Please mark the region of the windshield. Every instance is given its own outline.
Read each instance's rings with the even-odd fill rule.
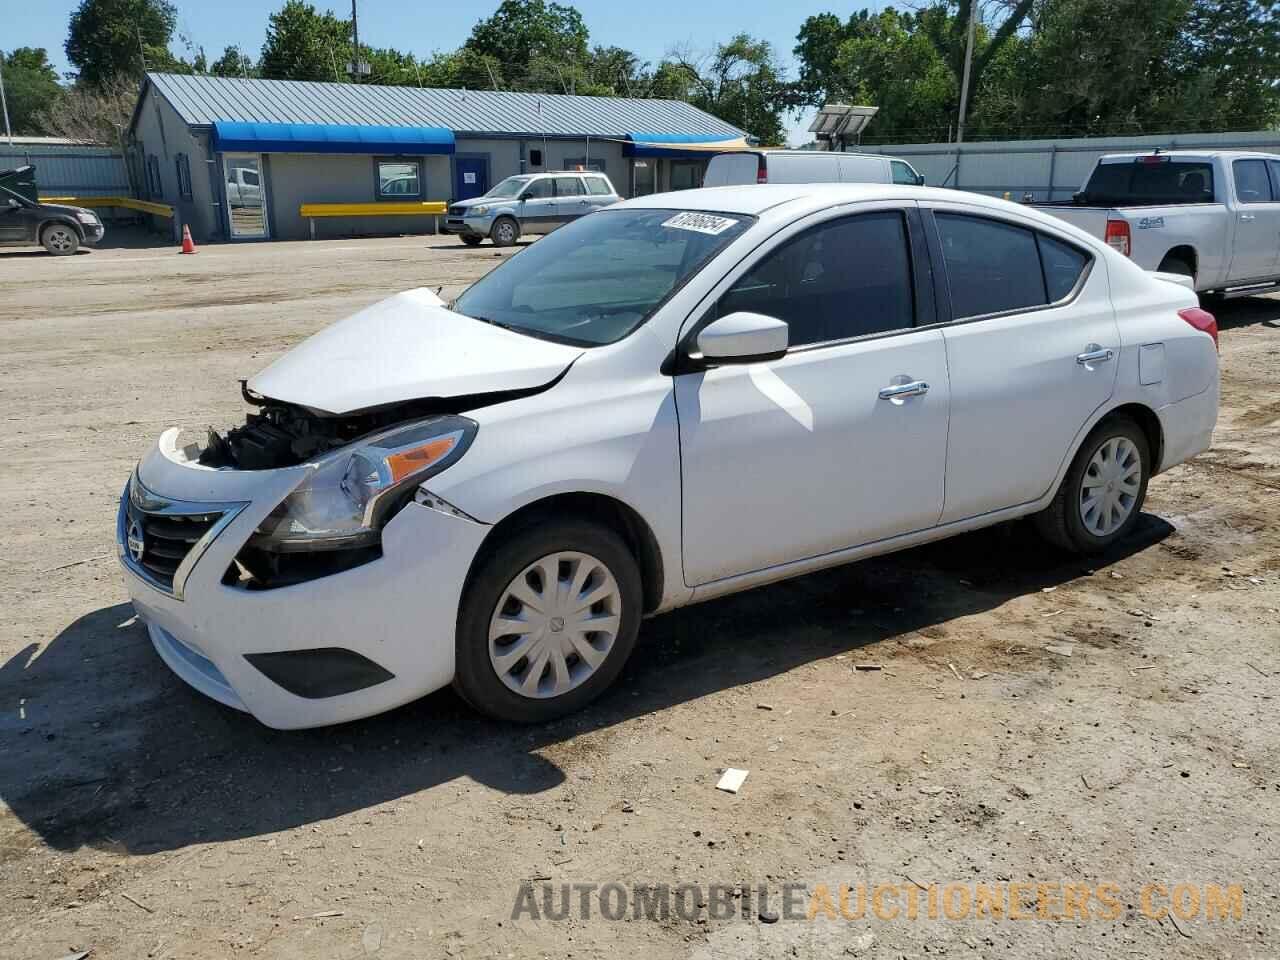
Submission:
[[[1111,206],[1160,205],[1213,202],[1214,196],[1213,165],[1206,161],[1184,161],[1153,155],[1129,161],[1098,163],[1079,199],[1086,203]]]
[[[509,177],[499,183],[484,196],[502,198],[515,198],[527,184],[529,178],[523,177]]]
[[[478,281],[453,304],[457,312],[536,337],[583,346],[597,346],[618,341],[642,324],[664,300],[749,227],[755,219],[745,215],[651,209],[617,209],[594,212],[541,239]]]

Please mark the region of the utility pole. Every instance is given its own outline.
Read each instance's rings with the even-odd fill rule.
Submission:
[[[360,48],[358,32],[357,7],[356,0],[352,0],[353,53],[353,82],[358,83],[361,63]]]
[[[970,0],[970,6],[966,48],[964,63],[956,141],[958,143],[963,142],[968,100],[973,52],[976,30],[978,0]]]
[[[7,107],[7,101],[4,90],[3,75],[3,65],[4,55],[0,52],[0,108],[2,108],[6,135],[9,145],[13,146],[13,139]]]

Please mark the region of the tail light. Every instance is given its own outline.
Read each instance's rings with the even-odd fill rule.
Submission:
[[[1107,244],[1127,257],[1131,255],[1131,236],[1130,227],[1127,221],[1120,219],[1109,219],[1106,224],[1104,239]]]
[[[1208,312],[1197,307],[1178,310],[1179,316],[1194,328],[1208,334],[1212,339],[1215,345],[1215,349],[1219,349],[1219,333],[1216,318]]]
[[[763,184],[768,182],[767,164],[764,155],[758,155],[757,180],[757,184]]]

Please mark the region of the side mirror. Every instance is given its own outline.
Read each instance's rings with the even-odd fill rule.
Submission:
[[[20,203],[16,199],[12,198],[7,198],[7,207],[12,208],[16,208],[20,206]]]
[[[705,360],[721,363],[750,363],[773,359],[785,355],[789,342],[788,326],[785,322],[765,315],[742,311],[730,314],[713,321],[697,335],[697,348]]]
[[[924,175],[920,174],[917,174],[916,179],[916,185],[921,186],[926,186],[926,181]]]
[[[531,196],[531,192],[525,192],[518,197],[518,201],[522,203],[528,200]]]

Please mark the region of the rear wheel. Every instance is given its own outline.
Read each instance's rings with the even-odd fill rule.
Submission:
[[[466,245],[472,247],[478,246],[483,241],[483,236],[464,234],[460,236],[461,241]]]
[[[564,521],[531,527],[517,533],[482,560],[463,597],[457,629],[455,689],[474,707],[493,716],[525,723],[544,722],[580,709],[604,691],[620,673],[634,646],[642,613],[641,580],[637,563],[624,542],[610,529],[582,521]]]
[[[492,226],[490,236],[496,246],[513,246],[519,237],[519,228],[515,220],[509,217],[500,217]]]
[[[67,224],[59,223],[54,223],[46,226],[41,233],[41,243],[49,253],[55,256],[66,256],[76,253],[80,244],[80,238],[75,229]]]
[[[1049,507],[1036,516],[1037,527],[1047,540],[1068,551],[1087,554],[1100,552],[1128,534],[1136,523],[1144,500],[1151,467],[1149,445],[1143,430],[1129,417],[1118,416],[1102,421],[1088,436],[1073,460],[1060,489]]]

